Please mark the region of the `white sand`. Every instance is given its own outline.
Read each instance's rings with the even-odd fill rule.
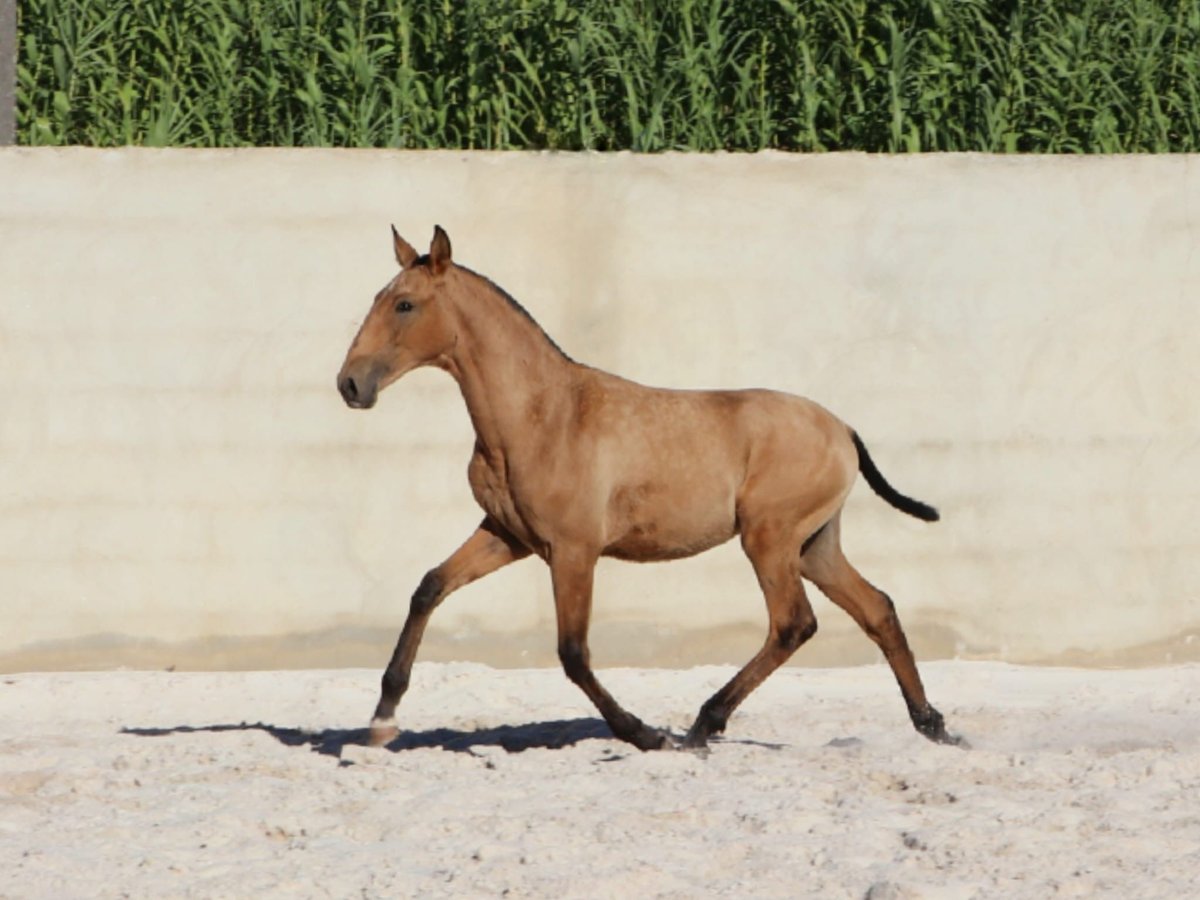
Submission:
[[[932,699],[974,747],[968,751],[932,745],[912,731],[887,669],[781,670],[750,698],[707,758],[680,752],[642,754],[612,739],[581,694],[555,670],[495,670],[472,664],[421,664],[400,715],[408,733],[389,750],[358,746],[376,695],[377,671],[326,672],[37,674],[0,676],[0,897],[166,896],[307,897],[487,896],[530,897],[1044,897],[1054,895],[1126,898],[1200,896],[1200,666],[1130,671],[1062,670],[957,662],[923,666]],[[700,703],[733,669],[712,667],[690,670],[610,670],[600,674],[617,697],[648,721],[684,729]]]

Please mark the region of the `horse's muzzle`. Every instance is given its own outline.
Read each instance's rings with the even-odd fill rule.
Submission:
[[[377,383],[375,379],[365,379],[357,380],[351,375],[341,375],[338,380],[338,390],[347,405],[352,408],[359,409],[369,409],[374,406],[377,398]]]

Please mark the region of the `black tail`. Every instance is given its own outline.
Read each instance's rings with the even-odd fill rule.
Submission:
[[[900,494],[886,481],[874,464],[864,444],[858,435],[852,431],[851,435],[858,454],[860,470],[868,484],[876,493],[892,506],[923,521],[932,522],[938,521],[940,517],[936,509],[924,503]]]

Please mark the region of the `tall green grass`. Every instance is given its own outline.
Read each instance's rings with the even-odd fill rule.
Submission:
[[[18,129],[25,144],[238,146],[275,145],[668,150],[960,150],[1056,152],[1189,151],[1200,149],[1200,0],[594,0],[20,0]]]

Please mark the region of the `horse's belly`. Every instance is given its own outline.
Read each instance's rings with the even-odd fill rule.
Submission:
[[[609,540],[603,555],[634,561],[662,561],[695,555],[727,541],[737,532],[732,492],[727,498],[722,492],[706,498],[691,495],[673,503],[640,502],[639,492],[635,490],[617,493],[610,507],[609,524]]]
[[[717,530],[704,534],[693,534],[677,536],[655,534],[652,527],[647,529],[635,526],[618,540],[606,548],[603,555],[623,560],[641,562],[655,562],[684,558],[698,554],[729,540],[736,533],[732,528]]]

